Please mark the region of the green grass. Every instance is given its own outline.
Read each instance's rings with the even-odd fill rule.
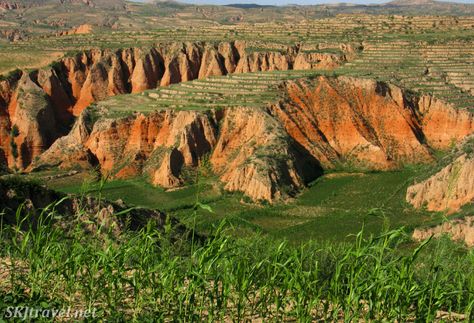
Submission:
[[[171,211],[175,209],[186,208],[190,208],[194,205],[197,189],[197,185],[191,185],[171,191],[166,191],[159,187],[155,187],[142,178],[137,179],[108,181],[101,190],[103,196],[112,201],[121,200],[130,205],[159,209],[165,211]],[[66,193],[79,194],[95,194],[100,190],[99,183],[87,181],[83,183],[80,177],[71,181],[68,177],[67,179],[55,181],[50,187]],[[199,189],[205,193],[201,194],[202,199],[206,201],[212,201],[220,196],[220,191],[215,189],[211,180],[203,180]]]
[[[365,225],[367,232],[378,232],[382,227],[385,217],[391,227],[414,226],[430,219],[434,216],[426,213],[417,211],[404,202],[406,189],[421,170],[407,169],[401,171],[352,174],[346,174],[332,178],[324,177],[318,180],[305,192],[299,198],[296,205],[302,207],[308,213],[314,210],[315,214],[308,221],[293,227],[281,229],[277,234],[289,237],[304,239],[308,237],[322,239],[341,239],[357,232]]]
[[[266,205],[257,205],[245,202],[245,198],[242,194],[225,192],[215,177],[203,178],[200,184],[200,198],[212,207],[214,214],[204,210],[198,210],[197,227],[199,231],[207,232],[214,226],[224,219],[231,223],[233,234],[242,237],[250,234],[265,235],[273,237],[283,237],[294,243],[299,243],[311,240],[334,241],[353,241],[355,236],[364,226],[367,233],[379,233],[382,229],[384,222],[388,222],[391,228],[405,227],[409,230],[417,226],[440,222],[443,218],[442,214],[416,210],[405,202],[406,188],[427,171],[429,166],[418,166],[390,172],[346,173],[327,174],[314,182],[295,199],[286,204]],[[112,200],[121,199],[129,204],[165,210],[181,219],[185,223],[190,224],[193,220],[189,213],[194,204],[197,186],[189,185],[174,191],[167,191],[151,185],[143,178],[133,180],[116,180],[107,182],[102,190],[104,197]],[[81,192],[82,175],[75,179],[67,178],[50,181],[49,186],[72,194]],[[87,192],[97,192],[97,184],[87,187]]]
[[[0,263],[2,270],[0,281],[0,312],[5,313],[7,306],[27,306],[35,308],[59,308],[90,309],[98,316],[94,320],[119,321],[244,321],[254,318],[270,321],[294,320],[304,322],[316,320],[331,321],[434,321],[442,311],[464,315],[466,321],[474,316],[474,253],[445,239],[414,244],[409,249],[400,247],[410,242],[401,230],[385,231],[379,235],[367,237],[360,231],[354,242],[343,244],[332,244],[312,242],[295,247],[284,241],[262,237],[258,239],[232,239],[220,230],[230,224],[224,222],[203,242],[178,244],[170,238],[173,228],[148,225],[138,231],[126,231],[114,239],[105,228],[100,227],[97,232],[84,232],[80,223],[69,231],[47,220],[58,215],[50,208],[39,215],[40,225],[37,230],[31,228],[23,231],[16,225],[0,225]],[[17,213],[19,222],[28,223],[29,219],[20,208]]]
[[[242,233],[247,235],[249,230],[277,237],[284,237],[293,242],[302,242],[310,240],[335,241],[350,241],[354,239],[354,235],[364,227],[367,232],[374,233],[380,232],[385,221],[393,228],[406,227],[407,230],[426,223],[440,222],[444,217],[440,214],[416,210],[405,202],[406,188],[413,182],[414,178],[424,173],[425,167],[419,167],[390,172],[376,172],[360,174],[340,174],[340,176],[327,175],[317,180],[291,203],[257,207],[249,204],[241,204],[241,195],[232,195],[217,201],[210,203],[218,215],[208,214],[204,211],[199,212],[198,228],[204,230],[223,218],[231,219],[236,225],[238,233],[244,229]],[[186,210],[179,210],[176,215],[186,221]]]
[[[333,75],[333,72],[322,70],[289,70],[285,71],[255,72],[212,77],[174,84],[136,94],[127,94],[114,96],[94,105],[100,110],[104,110],[104,116],[112,118],[122,118],[130,115],[135,111],[146,114],[163,109],[169,109],[175,111],[191,110],[196,111],[204,111],[221,108],[242,107],[263,107],[270,103],[278,101],[281,97],[279,86],[286,80],[299,79],[303,77],[314,78],[320,75]]]

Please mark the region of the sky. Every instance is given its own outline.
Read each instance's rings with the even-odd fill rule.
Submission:
[[[291,3],[292,4],[308,5],[310,4],[333,3],[337,3],[344,2],[348,3],[369,4],[377,4],[389,2],[391,0],[282,0],[284,1],[278,0],[179,0],[182,2],[198,4],[224,4],[247,3],[254,3],[262,5],[283,5]],[[449,2],[470,3],[474,3],[474,0],[443,0]]]

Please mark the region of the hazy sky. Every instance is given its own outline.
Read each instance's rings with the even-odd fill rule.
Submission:
[[[348,3],[371,4],[377,4],[389,2],[389,0],[285,0],[281,1],[277,0],[179,0],[182,2],[192,3],[199,4],[224,4],[247,3],[255,3],[263,5],[284,5],[289,3],[294,4],[299,4],[306,5],[310,4],[333,3],[337,3],[344,2]],[[466,3],[474,3],[474,0],[445,0],[443,1]]]

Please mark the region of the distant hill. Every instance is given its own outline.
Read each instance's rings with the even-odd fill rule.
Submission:
[[[251,4],[237,3],[236,4],[232,4],[226,5],[224,6],[231,7],[244,9],[267,8],[272,8],[276,6],[268,5]]]
[[[14,4],[20,8],[24,8],[41,6],[48,5],[59,5],[76,4],[80,4],[85,6],[103,8],[109,8],[120,7],[125,4],[125,0],[0,0],[0,8],[4,4]]]
[[[346,4],[320,5],[313,7],[326,7],[333,14],[385,14],[418,15],[450,15],[459,16],[474,15],[474,3],[463,3],[429,0],[395,0],[384,4],[370,5],[356,5],[350,6]]]
[[[430,5],[437,4],[437,2],[432,0],[395,0],[386,4],[386,5],[395,6],[404,6],[423,5]]]

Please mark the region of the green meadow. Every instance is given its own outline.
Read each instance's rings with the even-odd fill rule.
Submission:
[[[405,202],[406,189],[417,177],[421,176],[428,166],[412,166],[398,171],[380,172],[335,172],[326,174],[313,182],[293,199],[285,203],[269,204],[254,204],[241,194],[226,192],[214,176],[201,176],[199,183],[194,183],[181,188],[169,191],[153,186],[143,178],[127,180],[109,180],[101,189],[102,196],[112,201],[120,199],[126,203],[132,205],[159,209],[178,218],[188,225],[195,219],[191,216],[197,197],[201,202],[210,206],[213,212],[202,209],[197,211],[196,224],[199,231],[207,232],[224,219],[233,225],[229,229],[235,236],[245,236],[249,234],[256,234],[289,239],[293,242],[302,242],[310,240],[339,241],[350,241],[362,228],[371,233],[379,233],[385,225],[391,228],[404,227],[408,230],[417,226],[438,222],[443,219],[443,215],[414,209]],[[68,193],[98,193],[100,186],[92,181],[83,181],[84,176],[52,180],[47,186]]]

